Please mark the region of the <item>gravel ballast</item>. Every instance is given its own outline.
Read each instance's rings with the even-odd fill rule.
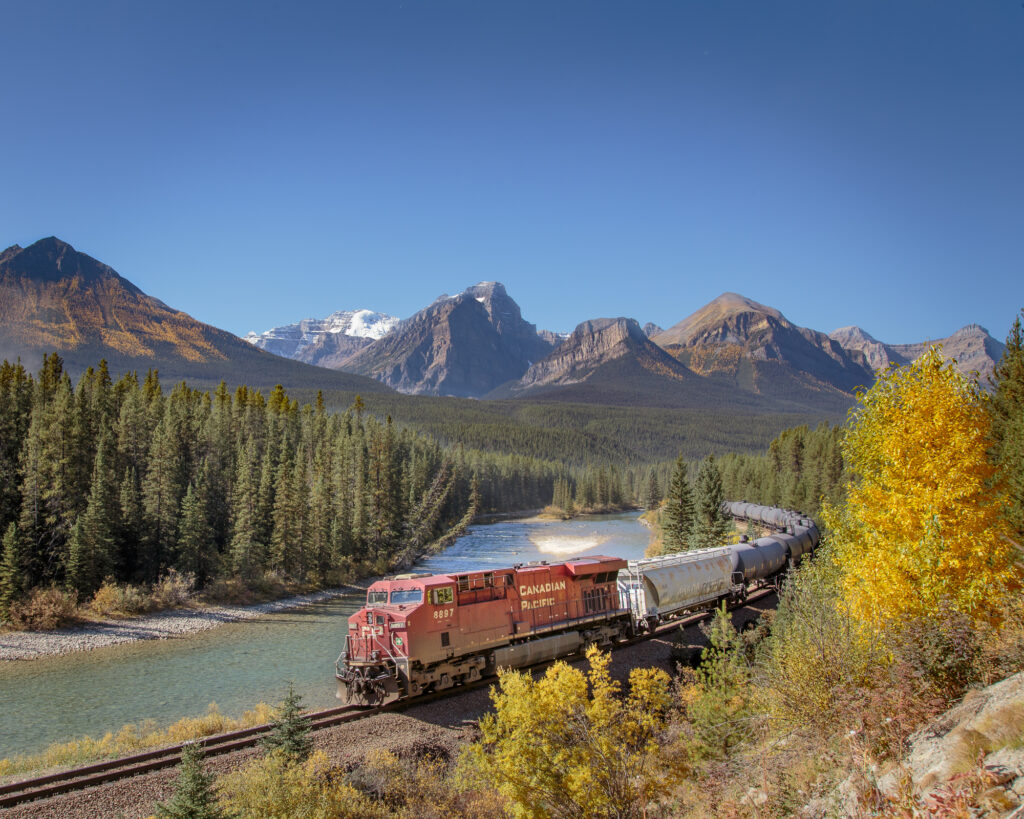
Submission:
[[[95,620],[52,631],[29,631],[0,633],[0,661],[31,660],[142,640],[175,638],[204,631],[226,623],[253,619],[266,614],[300,607],[356,591],[356,587],[343,587],[247,606],[216,605],[172,610],[126,619]]]

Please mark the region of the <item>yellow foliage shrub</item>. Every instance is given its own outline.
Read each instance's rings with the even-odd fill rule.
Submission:
[[[119,584],[107,579],[96,592],[89,604],[89,608],[94,612],[102,616],[117,615],[130,615],[145,612],[150,608],[150,602],[147,594],[142,588],[128,584]]]
[[[647,803],[668,786],[659,753],[659,733],[664,729],[671,700],[668,674],[655,669],[634,669],[630,676],[630,692],[624,699],[609,672],[610,657],[592,646],[587,653],[591,671],[586,675],[563,662],[556,663],[537,682],[523,672],[507,671],[500,674],[500,688],[491,692],[496,712],[481,719],[482,740],[467,747],[460,761],[460,782],[466,789],[480,786],[498,791],[508,801],[514,817],[542,817],[555,815],[640,817]]]
[[[385,806],[376,804],[345,781],[343,773],[332,766],[323,751],[316,751],[303,763],[291,764],[284,755],[274,754],[261,758],[239,770],[222,777],[217,782],[220,805],[236,819],[264,819],[268,817],[303,817],[307,819],[373,819],[392,815]]]

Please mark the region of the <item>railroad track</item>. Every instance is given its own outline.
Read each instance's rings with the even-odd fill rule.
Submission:
[[[196,744],[204,748],[204,756],[216,756],[252,747],[271,731],[271,726],[267,724],[202,738],[190,742],[7,784],[0,786],[0,809],[129,778],[179,765],[182,748],[187,744]],[[386,712],[400,711],[460,693],[492,685],[497,678],[487,677],[476,682],[375,707],[342,706],[306,714],[314,731],[340,724],[364,719]],[[627,647],[697,623],[709,617],[713,612],[704,611],[666,623],[652,632],[636,636],[614,645],[613,650]],[[752,594],[744,601],[734,606],[732,610],[745,607],[774,593],[774,589],[763,589]],[[534,673],[542,671],[560,660],[555,660],[537,664],[526,669]]]

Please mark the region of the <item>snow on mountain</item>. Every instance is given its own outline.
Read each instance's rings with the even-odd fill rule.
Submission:
[[[388,334],[397,324],[400,319],[382,313],[365,309],[350,311],[338,311],[322,319],[308,318],[295,323],[274,328],[261,333],[250,332],[244,338],[253,345],[272,353],[289,358],[303,360],[303,354],[310,348],[321,345],[325,335],[344,335],[356,339],[365,339],[365,344],[378,339]]]

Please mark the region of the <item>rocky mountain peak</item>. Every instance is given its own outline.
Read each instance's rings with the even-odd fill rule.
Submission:
[[[652,336],[653,341],[663,347],[676,346],[686,347],[696,344],[717,343],[741,343],[742,336],[769,320],[791,326],[780,311],[754,301],[737,293],[726,292],[675,325]]]
[[[8,248],[0,256],[0,276],[28,279],[40,283],[50,283],[79,278],[85,283],[91,284],[110,279],[117,280],[122,287],[136,294],[142,293],[135,286],[118,275],[112,268],[81,252],[59,238],[52,236],[39,240],[26,248],[15,245]]]
[[[635,368],[658,372],[671,378],[684,380],[688,373],[684,367],[650,341],[635,319],[623,317],[591,319],[580,323],[563,343],[545,358],[533,364],[521,379],[519,388],[526,389],[548,385],[566,385],[578,383],[588,378],[605,365],[625,359],[631,361]]]
[[[792,394],[811,393],[833,390],[849,395],[858,388],[871,383],[873,374],[862,353],[844,349],[840,343],[817,331],[793,325],[780,311],[728,291],[670,328],[653,336],[652,340],[699,374],[725,378],[742,387],[757,393],[770,389]]]
[[[375,377],[403,392],[480,397],[508,381],[518,379],[532,363],[548,354],[553,344],[538,334],[535,326],[523,319],[518,305],[499,282],[481,282],[454,296],[442,296],[426,308],[399,323],[393,331],[354,355],[343,364],[345,370]]]

